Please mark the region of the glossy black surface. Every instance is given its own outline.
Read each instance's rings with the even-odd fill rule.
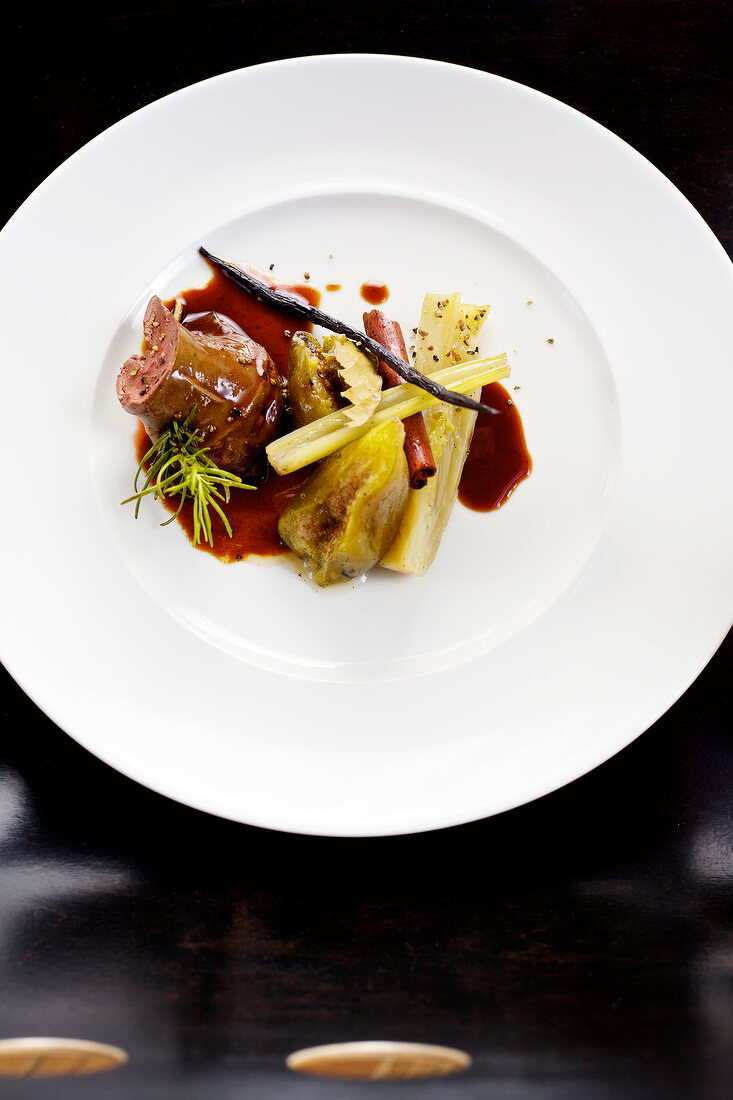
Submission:
[[[730,636],[696,682],[662,720],[615,759],[560,792],[498,818],[430,835],[363,842],[285,836],[223,822],[169,802],[109,770],[55,728],[4,674],[0,752],[0,1035],[57,1034],[119,1043],[130,1053],[130,1065],[109,1075],[66,1081],[0,1081],[0,1098],[124,1100],[423,1096],[483,1100],[721,1100],[733,1096],[733,758],[730,679],[733,644]],[[443,58],[499,73],[555,95],[606,125],[634,145],[679,186],[731,251],[731,4],[708,2],[553,2],[358,5],[261,0],[196,4],[159,0],[154,4],[112,2],[81,18],[65,7],[50,15],[15,7],[4,23],[6,54],[2,71],[6,163],[0,186],[3,218],[65,157],[112,122],[165,93],[231,68],[302,53],[374,51]],[[299,1079],[282,1068],[288,1051],[307,1044],[373,1036],[457,1044],[473,1055],[474,1069],[454,1079],[398,1085],[350,1085]]]

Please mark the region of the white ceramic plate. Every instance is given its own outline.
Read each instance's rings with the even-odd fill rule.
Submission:
[[[707,662],[729,628],[733,603],[730,411],[733,405],[730,341],[731,264],[686,199],[642,157],[603,128],[556,101],[500,78],[433,62],[389,57],[336,56],[293,60],[224,75],[163,99],[113,127],[71,158],[30,197],[0,237],[0,295],[6,310],[3,363],[6,513],[19,535],[2,540],[2,658],[23,687],[64,730],[118,770],[175,799],[239,821],[308,833],[367,835],[423,830],[483,817],[525,802],[579,776],[623,747],[668,708]],[[500,512],[480,516],[457,507],[434,567],[424,580],[376,572],[363,583],[317,592],[280,563],[223,565],[190,547],[177,526],[160,529],[157,506],[147,501],[138,523],[118,502],[130,491],[134,422],[117,407],[113,382],[122,359],[139,346],[142,311],[151,290],[166,295],[208,278],[197,244],[296,280],[307,270],[314,284],[341,283],[325,306],[357,324],[363,307],[357,288],[370,277],[392,288],[388,308],[407,328],[415,324],[424,290],[454,290],[493,306],[484,352],[508,351],[535,471]]]

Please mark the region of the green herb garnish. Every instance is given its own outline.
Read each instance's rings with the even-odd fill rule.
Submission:
[[[183,422],[173,421],[143,457],[134,479],[135,493],[121,503],[136,502],[135,515],[137,519],[142,498],[152,493],[154,499],[181,495],[177,511],[160,526],[166,526],[178,517],[186,500],[191,499],[193,503],[193,545],[198,547],[203,533],[204,540],[213,546],[211,507],[220,518],[229,536],[233,536],[231,526],[219,502],[229,503],[231,488],[255,489],[235,474],[223,470],[214,463],[207,453],[210,448],[202,446],[204,433],[190,426],[195,410],[195,406]],[[139,479],[150,462],[143,487],[138,489]]]

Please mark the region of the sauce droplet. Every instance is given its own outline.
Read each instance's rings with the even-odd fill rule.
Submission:
[[[360,289],[361,296],[364,300],[373,305],[379,305],[384,303],[389,297],[389,291],[386,285],[382,282],[370,280],[363,283]]]
[[[460,483],[458,497],[462,504],[475,511],[495,510],[504,504],[518,484],[531,474],[532,462],[527,449],[521,417],[516,406],[500,382],[483,386],[481,397],[483,403],[498,410],[498,415],[478,415],[468,457],[465,464]]]
[[[341,290],[341,284],[335,283],[329,283],[325,286],[326,291],[333,292]]]

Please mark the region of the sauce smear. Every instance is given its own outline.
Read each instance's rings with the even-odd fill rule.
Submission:
[[[497,382],[482,387],[481,402],[498,410],[498,415],[478,414],[469,453],[460,481],[458,500],[470,509],[483,512],[496,509],[506,502],[515,488],[531,473],[532,463],[526,444],[521,418],[516,407],[505,388]]]
[[[387,287],[384,283],[377,281],[366,281],[361,286],[360,291],[361,297],[371,305],[379,305],[384,303],[389,297],[389,291]]]
[[[204,287],[185,291],[178,296],[185,300],[184,321],[193,314],[215,311],[235,321],[252,339],[266,348],[283,377],[287,377],[287,365],[290,336],[294,331],[310,331],[313,326],[284,310],[263,303],[234,285],[218,268]],[[306,285],[278,284],[259,273],[258,277],[274,289],[296,294],[314,306],[320,305],[320,292]],[[195,330],[195,322],[189,326]]]
[[[222,561],[231,562],[243,559],[250,555],[277,556],[290,552],[279,537],[277,527],[280,516],[290,502],[297,494],[311,472],[311,467],[282,477],[269,468],[266,481],[257,484],[256,490],[232,489],[229,505],[222,505],[232,528],[233,537],[229,538],[221,521],[212,512],[212,529],[213,547],[201,540],[198,548],[209,552]],[[186,501],[176,521],[193,540],[193,513],[191,501]],[[138,462],[141,462],[151,443],[142,425],[138,422],[135,440]],[[176,513],[179,498],[164,498],[162,502],[169,512]]]

